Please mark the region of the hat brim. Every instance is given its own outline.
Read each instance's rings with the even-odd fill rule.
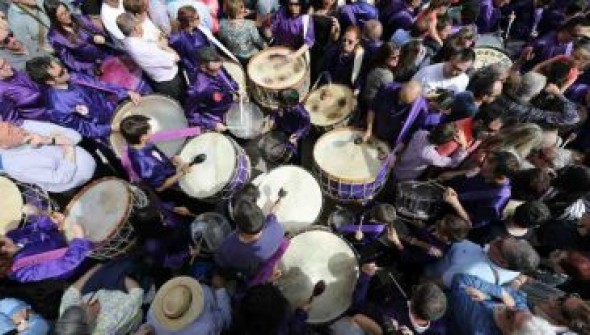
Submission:
[[[199,317],[202,312],[204,305],[204,299],[203,290],[200,284],[196,279],[185,276],[180,277],[175,277],[164,284],[157,292],[151,306],[152,312],[159,325],[168,330],[175,331],[183,329]],[[163,310],[163,300],[169,290],[177,286],[184,286],[188,288],[192,295],[190,306],[186,312],[182,316],[173,319],[166,316]]]

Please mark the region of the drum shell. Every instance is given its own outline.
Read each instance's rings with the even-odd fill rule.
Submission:
[[[232,231],[229,221],[223,216],[217,213],[203,213],[196,218],[191,224],[191,235],[193,242],[197,247],[201,254],[213,254],[223,241]]]
[[[50,199],[48,193],[37,185],[22,183],[5,176],[0,176],[0,180],[2,185],[2,195],[5,201],[2,205],[11,207],[2,209],[2,220],[0,220],[0,234],[4,234],[9,230],[17,228],[22,224],[26,223],[26,216],[22,211],[25,205],[29,205],[33,206],[41,211],[50,211],[55,207],[53,203]]]
[[[428,220],[436,217],[440,213],[443,196],[443,190],[439,187],[427,182],[409,181],[398,183],[396,187],[396,194],[395,203],[398,213],[407,217],[420,220]]]

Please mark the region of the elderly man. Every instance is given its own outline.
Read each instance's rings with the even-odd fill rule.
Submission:
[[[455,93],[464,92],[469,82],[469,78],[466,73],[472,66],[475,59],[475,52],[471,49],[462,49],[451,56],[449,60],[443,63],[434,64],[423,68],[415,74],[412,80],[416,81],[422,84],[424,93],[427,94],[438,89],[449,90]]]
[[[39,46],[39,44],[29,39],[23,40],[18,39],[13,32],[4,17],[4,13],[0,11],[0,58],[4,58],[18,70],[24,70],[26,61],[27,61],[35,57],[47,55],[47,51]]]
[[[29,119],[43,121],[49,120],[49,115],[46,110],[44,97],[39,86],[34,82],[30,78],[26,73],[14,70],[9,62],[4,58],[0,58],[0,100],[9,106],[3,106],[5,110],[10,112],[3,112],[0,118],[4,121],[20,124],[22,120]]]

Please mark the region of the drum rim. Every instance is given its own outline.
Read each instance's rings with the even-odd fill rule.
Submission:
[[[248,80],[247,75],[243,66],[240,64],[232,60],[227,58],[222,58],[222,63],[223,67],[233,80],[237,83],[239,88],[242,88],[242,85],[239,84],[243,83],[244,85],[243,89],[246,93],[247,92]],[[239,68],[241,72],[242,76],[241,81],[240,81],[233,77],[232,73],[230,72],[226,66],[227,64],[231,64],[236,66],[236,68]]]
[[[134,103],[129,99],[125,99],[124,101],[118,104],[113,113],[110,124],[112,126],[119,125],[123,118],[128,115],[123,115],[122,109],[126,106]],[[159,97],[164,98],[170,100],[174,104],[177,109],[181,111],[183,116],[185,116],[186,123],[188,128],[188,120],[186,120],[185,112],[182,106],[178,101],[167,95],[162,94],[158,93],[153,93],[142,96],[142,100],[145,99],[150,99],[155,97]],[[116,156],[120,158],[123,153],[124,148],[118,149],[118,147],[113,143],[116,142],[112,139],[117,135],[122,137],[122,134],[116,134],[112,132],[108,138],[109,144]],[[146,115],[142,113],[137,115]]]
[[[270,86],[264,83],[260,83],[256,80],[254,80],[250,74],[253,70],[254,65],[256,62],[257,58],[259,58],[266,54],[271,53],[276,50],[283,50],[290,51],[290,49],[286,47],[280,46],[275,46],[273,47],[269,47],[263,50],[252,56],[248,63],[247,68],[247,79],[257,86],[270,90],[278,91],[294,87],[296,85],[305,79],[306,74],[309,70],[309,66],[305,60],[301,61],[304,65],[304,71],[301,71],[300,78],[292,85],[284,86]]]
[[[76,193],[74,197],[69,201],[63,212],[64,218],[66,221],[75,203],[94,186],[106,181],[116,181],[122,183],[127,190],[127,205],[125,210],[125,214],[113,228],[105,238],[100,241],[93,241],[85,235],[84,238],[94,242],[94,250],[106,244],[111,238],[115,236],[118,230],[114,229],[116,227],[118,228],[129,220],[129,216],[131,212],[132,196],[132,192],[127,181],[113,176],[106,176],[93,181],[86,185]],[[64,227],[64,234],[69,241],[68,237],[66,233],[68,229],[69,225],[65,224]]]
[[[514,63],[512,59],[510,57],[508,53],[504,50],[500,48],[492,46],[484,45],[479,46],[473,47],[474,52],[476,56],[474,63],[474,65],[476,60],[477,62],[477,51],[481,49],[490,49],[498,52],[504,55],[509,60],[511,65],[515,64]]]
[[[20,189],[18,184],[13,180],[7,176],[5,175],[0,175],[0,183],[2,182],[6,182],[8,183],[16,189],[19,196],[14,197],[20,199],[20,210],[14,212],[18,213],[22,214],[16,218],[20,224],[21,223],[23,218],[22,209],[25,205],[25,201],[24,196]],[[8,224],[12,222],[0,222],[0,227],[7,228],[8,228]],[[7,194],[4,192],[3,197]],[[6,231],[0,233],[6,233],[7,229]]]
[[[334,180],[339,182],[341,181],[347,184],[353,185],[370,183],[376,180],[377,175],[370,179],[368,178],[358,178],[340,177],[333,175],[321,167],[316,158],[316,149],[317,145],[324,137],[335,132],[348,131],[352,131],[358,133],[363,134],[363,130],[353,127],[340,127],[327,132],[319,137],[315,142],[312,154],[313,158],[313,162],[321,174],[323,174]],[[373,137],[373,140],[381,143],[387,146],[388,150],[391,150],[390,146],[386,142],[379,139]]]
[[[230,129],[229,132],[234,136],[241,139],[248,140],[254,139],[262,135],[264,135],[263,129],[260,130],[259,133],[255,134],[251,136],[239,136]],[[264,125],[264,119],[265,115],[261,108],[257,104],[252,101],[247,101],[249,102],[243,102],[243,105],[249,104],[250,105],[256,106],[256,108],[260,114],[262,122],[262,125]],[[234,105],[238,105],[238,110],[239,108],[239,102],[234,102],[230,107],[230,108],[225,114],[223,118],[227,126],[230,126],[228,119],[229,112],[231,111]]]
[[[355,108],[354,103],[354,93],[352,89],[345,85],[332,83],[323,85],[308,93],[303,102],[305,108],[310,116],[310,120],[311,124],[317,127],[324,128],[328,128],[336,125],[342,122],[351,117],[353,113]],[[327,86],[336,86],[351,94],[346,94],[347,101],[349,101],[351,106],[350,110],[337,120],[331,123],[325,123],[325,124],[314,122],[314,118],[311,116],[315,114],[312,113],[308,107],[308,101],[311,97],[313,95],[321,90]]]

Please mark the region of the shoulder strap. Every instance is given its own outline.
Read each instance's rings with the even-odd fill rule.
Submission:
[[[364,48],[360,47],[356,50],[353,63],[353,67],[351,79],[351,83],[354,85],[355,82],[359,75],[362,65],[364,57],[365,52]]]
[[[307,14],[306,14],[302,16],[303,28],[303,39],[305,40],[309,27],[311,18],[311,16]]]

